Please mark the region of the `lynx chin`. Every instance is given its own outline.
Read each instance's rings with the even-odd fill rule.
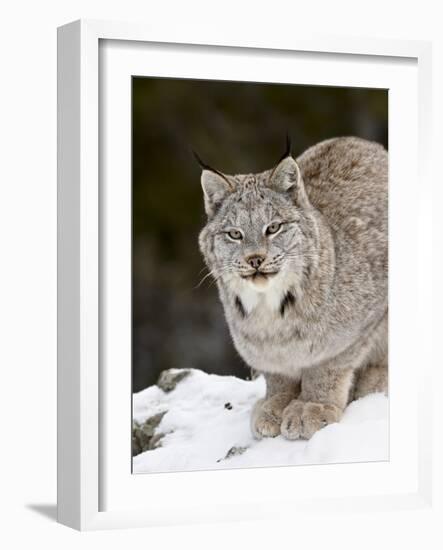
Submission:
[[[382,145],[352,137],[327,140],[311,147],[297,159],[292,158],[289,143],[281,160],[272,168],[261,173],[241,175],[227,175],[202,163],[201,181],[208,220],[199,237],[200,248],[210,272],[215,279],[231,335],[237,351],[248,365],[265,376],[267,387],[266,397],[255,404],[251,416],[252,433],[258,438],[281,435],[289,439],[309,438],[321,428],[340,419],[344,409],[350,401],[376,391],[387,391],[388,347],[388,154]]]

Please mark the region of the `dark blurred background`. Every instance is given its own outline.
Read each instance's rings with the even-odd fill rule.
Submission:
[[[156,382],[160,371],[169,368],[198,368],[210,373],[231,374],[244,378],[250,375],[249,369],[240,358],[232,345],[215,286],[208,278],[200,287],[195,288],[206,272],[198,247],[198,233],[205,223],[199,168],[191,152],[191,148],[196,150],[205,162],[226,173],[258,172],[272,167],[284,150],[286,133],[291,134],[294,156],[323,139],[344,135],[353,135],[377,141],[387,147],[388,131],[388,94],[386,90],[211,81],[167,79],[133,77],[133,391],[138,391]]]

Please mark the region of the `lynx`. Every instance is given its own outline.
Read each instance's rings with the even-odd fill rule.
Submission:
[[[290,440],[311,438],[322,427],[339,421],[348,403],[371,392],[387,391],[388,345],[388,154],[381,145],[354,137],[333,138],[314,145],[296,159],[292,158],[289,142],[286,152],[273,168],[260,173],[241,175],[227,175],[201,162],[202,169],[201,181],[208,220],[199,237],[199,245],[205,261],[216,283],[234,345],[245,362],[266,378],[266,396],[255,404],[251,416],[252,433],[258,438],[281,435]]]

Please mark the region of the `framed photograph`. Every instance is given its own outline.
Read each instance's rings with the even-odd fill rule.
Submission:
[[[431,506],[431,403],[426,390],[432,375],[430,268],[431,248],[429,155],[431,50],[429,43],[316,37],[300,34],[293,38],[267,37],[206,42],[205,37],[167,36],[137,25],[80,20],[58,29],[58,283],[58,521],[80,530],[260,518],[270,502],[274,518],[327,509],[364,511]]]

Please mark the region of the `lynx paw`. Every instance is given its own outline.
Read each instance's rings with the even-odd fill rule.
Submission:
[[[283,393],[281,394],[277,394],[267,399],[261,399],[254,406],[251,417],[251,429],[254,436],[258,439],[265,437],[275,437],[280,434],[280,428],[282,421],[282,417],[283,411],[287,405],[291,400],[291,396]]]
[[[339,421],[342,415],[342,411],[334,405],[294,400],[284,409],[282,416],[281,432],[284,437],[290,440],[303,439],[309,439],[319,430],[329,424]]]

